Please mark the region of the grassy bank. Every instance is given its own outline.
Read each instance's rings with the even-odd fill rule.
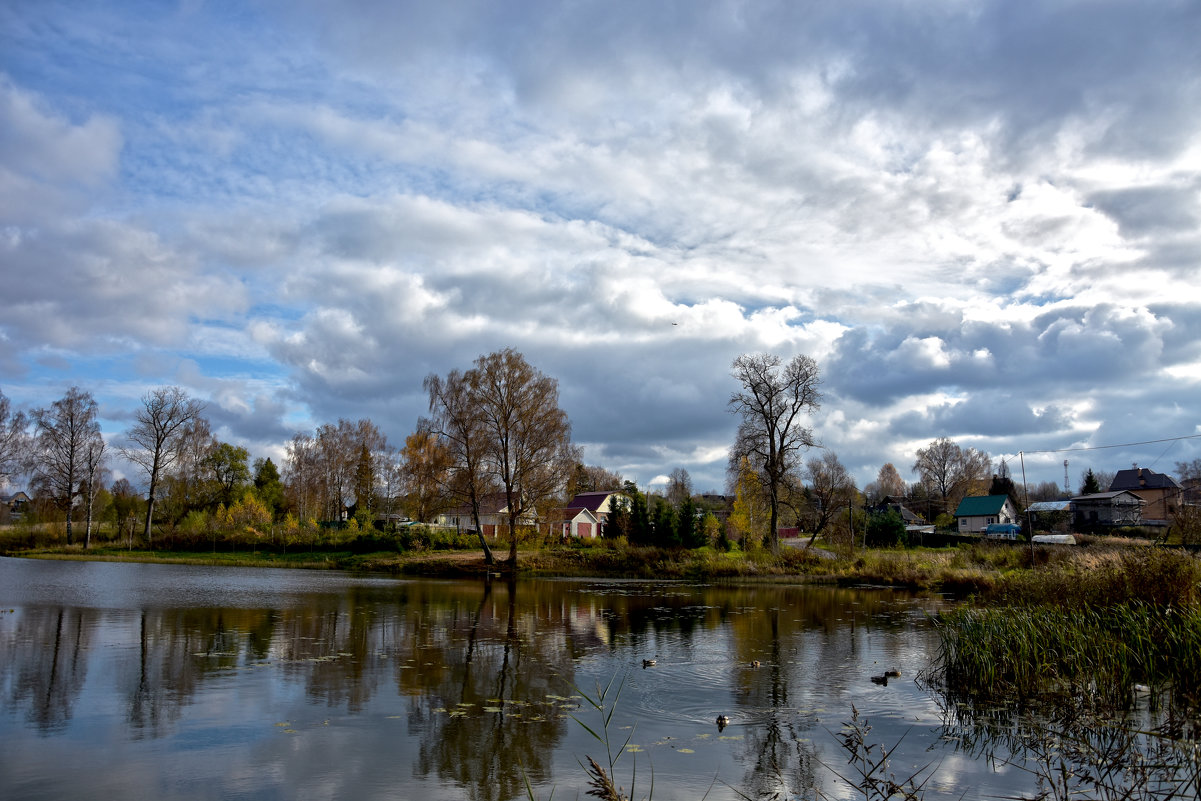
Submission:
[[[1037,603],[1041,599],[1069,599],[1081,604],[1136,596],[1155,603],[1193,603],[1198,561],[1189,555],[1122,541],[1095,541],[1085,548],[1037,547],[984,543],[944,548],[878,549],[839,551],[784,547],[777,556],[766,550],[667,549],[596,543],[521,548],[517,572],[523,576],[613,577],[694,580],[791,580],[895,587],[977,597],[993,604]],[[112,545],[89,548],[63,546],[3,549],[6,555],[36,558],[163,562],[195,564],[354,570],[398,575],[467,576],[503,571],[507,548],[497,550],[498,564],[486,565],[480,550],[454,549],[371,550],[342,548],[225,550],[207,548],[160,550],[130,550]]]

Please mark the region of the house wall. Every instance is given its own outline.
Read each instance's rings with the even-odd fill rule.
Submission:
[[[1128,490],[1147,502],[1142,511],[1143,518],[1158,520],[1169,520],[1181,502],[1181,492],[1173,489],[1155,488],[1157,489],[1134,489]]]

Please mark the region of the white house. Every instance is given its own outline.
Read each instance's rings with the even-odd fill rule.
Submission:
[[[959,534],[976,534],[981,532],[989,525],[1007,523],[1017,523],[1017,509],[1007,495],[967,496],[960,503],[955,513]]]

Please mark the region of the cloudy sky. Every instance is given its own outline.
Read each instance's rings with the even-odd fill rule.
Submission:
[[[741,352],[808,353],[822,369],[824,402],[813,427],[863,485],[889,460],[910,480],[915,450],[942,435],[1008,459],[1023,451],[1028,479],[1061,481],[1066,457],[1074,485],[1086,467],[1115,470],[1135,462],[1164,472],[1201,455],[1201,79],[1201,6],[1196,2],[1016,2],[1009,0],[659,2],[400,2],[393,0],[96,3],[13,0],[0,5],[0,389],[21,408],[49,404],[76,383],[101,401],[106,434],[118,438],[147,389],[175,383],[205,401],[217,435],[278,459],[289,436],[341,418],[371,417],[398,445],[427,407],[421,380],[510,345],[559,383],[562,403],[587,460],[646,484],[682,465],[700,490],[720,489],[736,421],[728,411],[731,360]]]

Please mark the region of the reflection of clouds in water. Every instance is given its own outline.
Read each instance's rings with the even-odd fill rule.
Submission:
[[[44,591],[27,577],[53,575],[55,566],[0,560],[0,593],[29,592],[33,600],[0,623],[7,647],[18,617],[38,615],[38,647],[27,650],[29,668],[19,668],[21,649],[0,649],[0,680],[9,702],[1,717],[0,792],[9,798],[18,776],[34,777],[54,796],[78,795],[90,789],[90,758],[124,766],[112,779],[126,795],[175,798],[215,791],[223,795],[394,797],[398,791],[435,799],[521,797],[519,760],[539,793],[584,786],[576,757],[596,753],[597,744],[570,716],[596,727],[597,718],[576,692],[624,681],[613,720],[613,734],[639,745],[638,770],[654,763],[657,799],[702,796],[714,775],[744,788],[759,780],[762,760],[775,753],[794,787],[816,759],[838,760],[834,736],[854,705],[872,722],[874,738],[890,745],[905,737],[895,758],[924,765],[941,719],[936,705],[912,681],[934,639],[924,615],[940,602],[885,592],[785,586],[728,587],[585,581],[526,581],[515,586],[477,581],[364,580],[339,574],[115,565],[81,572],[62,562],[78,593],[104,595],[105,610],[83,612],[74,688],[63,730],[49,735],[44,750],[23,720],[38,692],[13,696],[15,674],[46,671],[44,645],[62,606],[45,604]],[[209,604],[195,607],[139,606],[161,585],[167,598],[178,597],[170,582],[205,589]],[[988,784],[983,765],[958,756],[940,768],[951,782]],[[871,684],[869,676],[895,666],[905,674],[884,688]],[[212,599],[268,599],[248,606],[214,606]],[[714,722],[719,713],[731,717],[720,733]],[[80,736],[92,744],[82,753],[73,745]],[[28,762],[10,773],[14,754]],[[657,659],[654,668],[641,669],[643,658]]]

